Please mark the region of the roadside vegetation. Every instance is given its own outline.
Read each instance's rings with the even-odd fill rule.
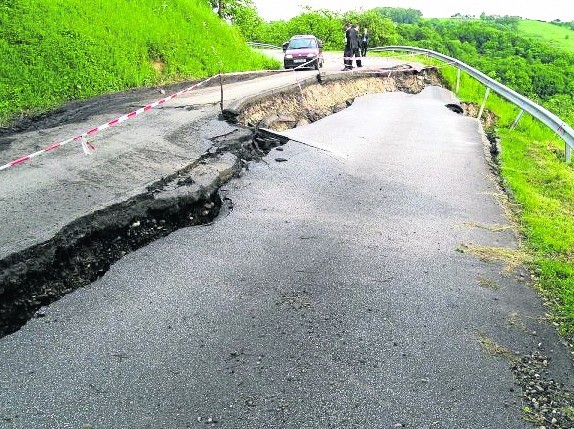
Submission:
[[[416,46],[437,51],[456,58],[474,67],[549,109],[568,123],[574,126],[574,51],[571,44],[572,23],[541,23],[534,21],[524,21],[517,17],[491,17],[483,15],[478,19],[470,19],[460,15],[451,19],[423,19],[419,11],[394,8],[379,8],[367,11],[355,11],[339,14],[324,10],[307,9],[300,15],[288,21],[264,22],[252,11],[249,28],[239,28],[249,40],[279,45],[292,34],[311,33],[323,39],[327,49],[341,50],[343,46],[342,24],[346,21],[361,23],[371,33],[371,47],[394,44]],[[574,167],[564,162],[564,143],[556,134],[526,114],[514,130],[508,129],[520,110],[492,93],[486,107],[496,115],[497,123],[488,133],[501,139],[502,152],[499,156],[501,179],[513,201],[514,214],[530,255],[527,259],[538,287],[553,309],[554,321],[574,345]],[[486,88],[463,73],[459,96],[463,101],[481,103]],[[451,88],[455,88],[456,70],[451,67],[441,67],[445,81]],[[249,6],[249,0],[243,0],[244,5]]]
[[[280,67],[278,63],[249,49],[239,31],[217,17],[206,0],[92,0],[1,0],[0,6],[0,122],[2,126],[21,115],[32,115],[44,112],[67,101],[126,89],[200,78],[216,74],[221,70],[226,72]]]
[[[485,108],[495,113],[498,119],[495,129],[486,131],[500,137],[502,149],[498,159],[503,184],[509,192],[513,201],[518,204],[513,211],[526,245],[532,257],[530,264],[534,272],[537,286],[554,310],[554,321],[573,345],[574,341],[574,167],[564,162],[564,143],[557,135],[535,119],[525,115],[514,130],[509,130],[520,109],[491,93]],[[463,73],[459,95],[464,100],[481,104],[486,89],[479,83]],[[443,75],[451,88],[455,88],[456,71],[448,67],[443,69]]]

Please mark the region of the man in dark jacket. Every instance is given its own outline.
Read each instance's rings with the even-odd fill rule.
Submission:
[[[360,56],[359,47],[359,36],[356,28],[349,23],[345,24],[345,33],[346,43],[344,53],[344,58],[345,70],[351,70],[353,67],[353,56],[358,57]],[[360,59],[357,59],[357,67],[361,67]]]
[[[345,43],[346,41],[344,52],[344,70],[348,70],[352,69],[352,53],[353,55],[352,46],[352,39],[350,31],[352,27],[350,23],[347,22],[344,27],[345,31]]]
[[[369,42],[369,38],[368,31],[365,27],[364,32],[361,38],[361,57],[365,57],[366,55],[367,50]]]
[[[353,35],[356,40],[356,47],[354,47],[353,51],[353,55],[354,55],[356,59],[356,63],[357,67],[362,67],[361,56],[361,43],[360,28],[359,23],[356,23],[354,27],[354,33]]]

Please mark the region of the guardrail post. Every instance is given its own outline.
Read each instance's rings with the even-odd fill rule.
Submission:
[[[565,145],[565,161],[569,163],[572,159],[572,149],[567,142]]]
[[[455,93],[458,93],[460,88],[460,84],[461,72],[460,68],[457,68],[457,77],[456,84]]]
[[[483,101],[478,114],[477,119],[479,119],[480,120],[484,111],[485,106],[490,92],[490,88],[487,88]]]
[[[514,130],[518,124],[520,120],[524,113],[524,111],[525,110],[521,109],[517,116],[509,128],[510,130]]]
[[[223,113],[224,99],[223,80],[223,78],[222,72],[220,69],[219,75],[220,93],[220,108]]]

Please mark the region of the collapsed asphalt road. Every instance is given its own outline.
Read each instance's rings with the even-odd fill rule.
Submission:
[[[181,227],[206,223],[218,214],[221,201],[216,190],[231,177],[240,174],[248,161],[262,156],[272,147],[280,143],[245,128],[230,126],[218,118],[218,109],[208,104],[189,105],[191,101],[207,103],[220,96],[219,88],[207,88],[178,98],[176,103],[164,104],[160,110],[152,110],[143,122],[129,122],[104,134],[91,157],[85,157],[79,147],[65,146],[54,158],[47,156],[2,172],[0,220],[4,226],[0,239],[0,337],[17,330],[43,306],[76,289],[92,282],[105,273],[110,265],[126,254]],[[251,107],[256,106],[251,121],[263,111],[276,111],[265,104],[272,100],[278,101],[274,107],[289,113],[294,107],[300,120],[313,121],[346,107],[354,97],[371,91],[377,92],[403,89],[416,92],[437,80],[436,71],[413,69],[407,71],[388,69],[358,75],[345,73],[310,75],[297,72],[298,84],[293,83],[295,73],[261,77],[224,87],[225,115],[235,120]],[[75,122],[81,112],[95,122],[105,110],[135,99],[137,94],[119,94],[64,107],[61,112],[32,124],[40,129],[1,138],[2,156],[15,156],[29,144],[44,144],[44,139],[57,133],[78,134],[71,128],[82,125]],[[63,122],[57,128],[41,129],[59,121]]]
[[[476,121],[446,110],[443,90],[429,87],[419,95],[396,93],[359,98],[349,109],[288,133],[307,144],[291,142],[266,157],[264,162],[250,163],[248,174],[227,184],[221,194],[233,202],[233,209],[221,215],[210,225],[183,229],[119,260],[102,279],[61,299],[19,331],[0,340],[0,427],[50,428],[179,428],[212,426],[230,428],[399,428],[533,428],[524,418],[524,408],[537,409],[535,402],[524,403],[526,390],[546,389],[550,381],[572,388],[572,361],[553,329],[544,322],[544,310],[534,292],[513,274],[501,274],[503,267],[455,250],[473,245],[516,247],[512,230],[488,227],[507,223],[494,194],[499,192],[484,161],[482,133]],[[523,385],[511,362],[532,354],[545,356]],[[556,402],[554,422],[542,420],[535,427],[568,427],[563,402]]]

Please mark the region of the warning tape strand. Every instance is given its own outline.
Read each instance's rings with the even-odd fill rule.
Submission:
[[[129,113],[118,117],[108,122],[91,129],[81,134],[50,145],[40,150],[23,156],[4,165],[0,166],[0,171],[5,170],[9,168],[20,164],[46,153],[66,145],[72,142],[79,141],[84,142],[89,137],[99,133],[102,131],[140,115],[164,103],[206,84],[206,83],[219,76],[219,74],[210,77],[189,87],[174,93],[168,96]],[[89,148],[94,148],[91,144]]]

